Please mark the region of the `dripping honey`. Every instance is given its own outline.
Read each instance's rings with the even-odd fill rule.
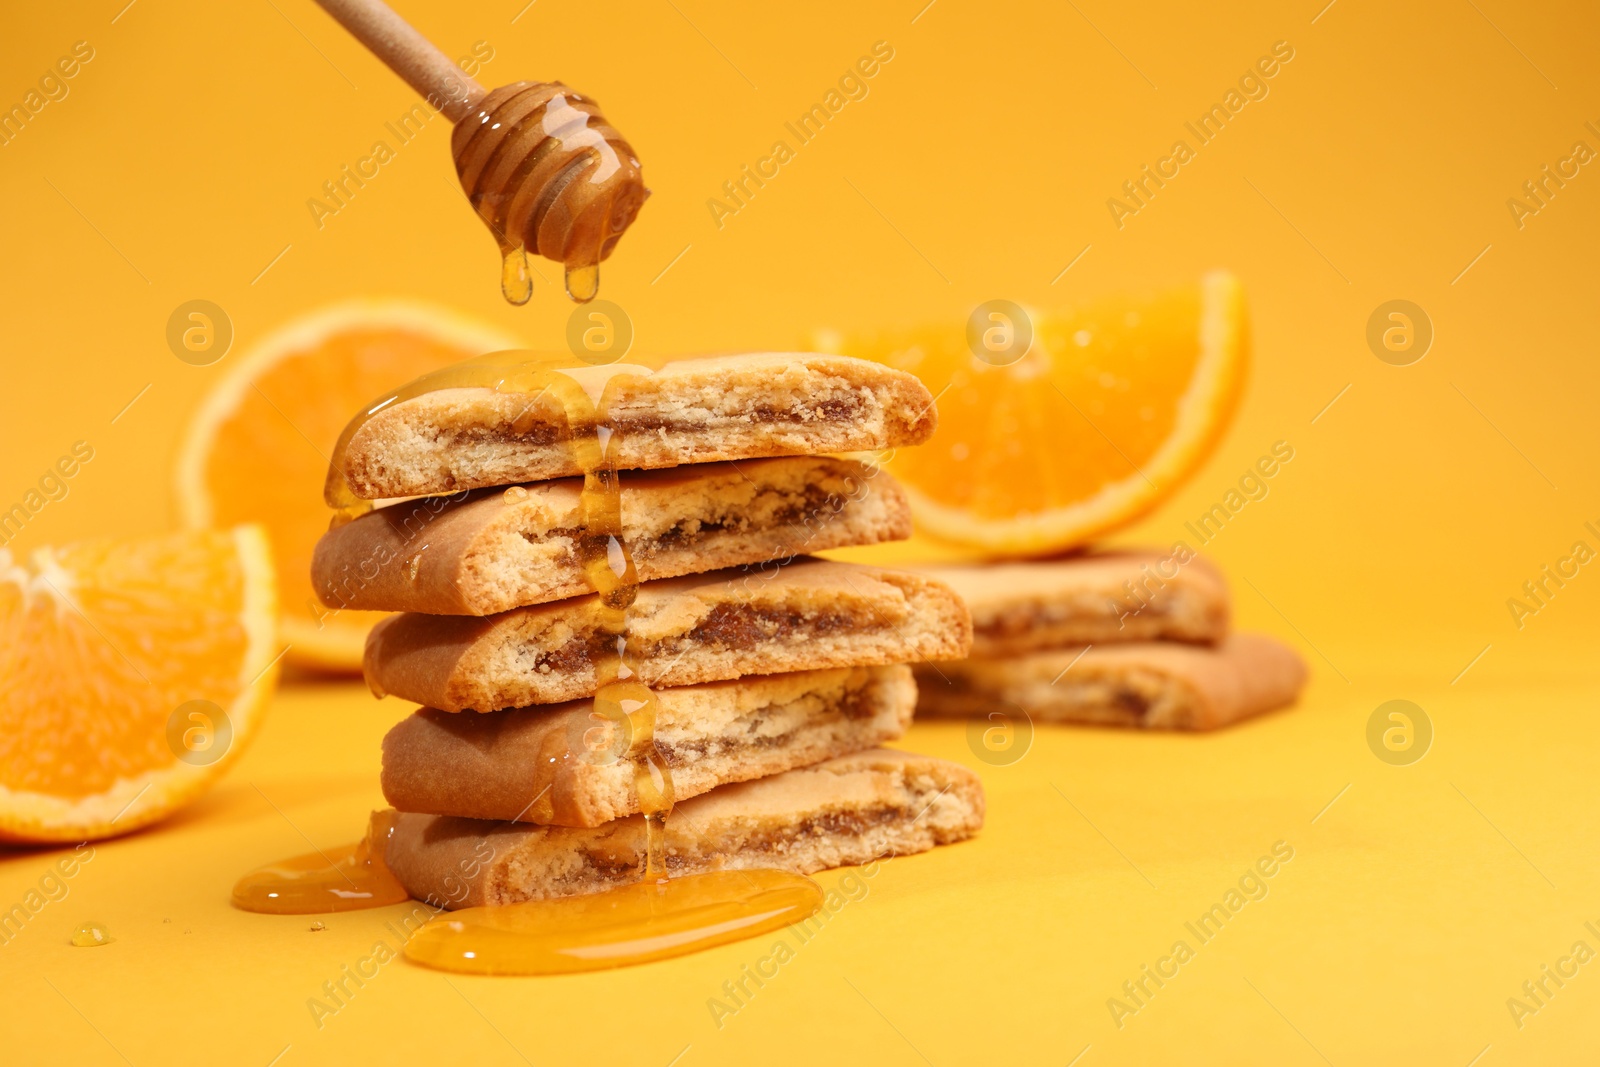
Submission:
[[[577,544],[578,559],[598,602],[598,627],[604,636],[593,659],[597,683],[594,711],[621,726],[631,742],[627,754],[635,763],[635,783],[648,830],[644,877],[655,881],[666,877],[662,846],[664,821],[674,802],[671,772],[654,744],[655,696],[639,679],[627,656],[626,615],[638,592],[638,575],[622,533],[621,498],[616,459],[621,439],[602,418],[604,394],[632,376],[650,374],[649,369],[627,365],[565,367],[527,352],[491,353],[426,375],[382,398],[346,426],[336,445],[324,491],[326,502],[336,509],[335,526],[371,510],[371,503],[356,496],[345,474],[349,442],[366,421],[394,404],[443,389],[478,387],[528,397],[550,395],[560,406],[566,421],[566,440],[584,480],[579,502],[582,533]],[[547,796],[531,810],[533,821],[549,821],[554,814]],[[420,551],[406,562],[408,578],[415,580],[423,559]],[[510,487],[505,494],[522,493],[521,487]]]
[[[534,380],[539,377],[570,379],[584,397],[592,419],[593,400],[588,399],[590,391],[598,397],[612,378],[620,375],[639,376],[652,373],[647,367],[628,364],[614,364],[602,367],[579,365],[556,373],[554,359],[522,351],[504,351],[491,353],[453,364],[409,382],[376,400],[345,426],[335,446],[324,487],[324,501],[336,511],[331,525],[338,526],[372,510],[374,503],[355,494],[346,476],[348,448],[355,435],[371,418],[394,405],[442,390],[462,388],[486,388],[499,393],[529,395],[528,413],[529,425],[512,425],[513,432],[525,432],[531,423],[535,401],[545,387]],[[551,390],[558,402],[564,402],[563,392]],[[576,413],[581,422],[583,411]]]
[[[634,151],[600,113],[594,102],[558,83],[519,82],[491,91],[454,130],[452,148],[458,175],[470,202],[497,241],[502,259],[501,286],[506,300],[520,306],[532,297],[532,280],[527,256],[530,252],[563,263],[567,295],[577,302],[590,302],[598,292],[599,268],[648,196]]]
[[[377,401],[344,429],[331,462],[324,498],[336,511],[334,525],[349,521],[372,507],[353,492],[344,473],[348,444],[366,420],[395,404],[440,389],[476,387],[525,396],[552,395],[566,416],[566,439],[585,481],[580,496],[579,562],[596,597],[602,638],[593,657],[597,686],[593,711],[619,726],[628,743],[647,838],[638,882],[602,893],[496,907],[463,909],[423,926],[407,948],[407,956],[432,967],[481,974],[548,974],[623,966],[687,953],[755,935],[804,919],[821,903],[821,889],[808,878],[781,871],[719,872],[668,878],[664,829],[675,799],[671,771],[654,744],[656,697],[639,678],[628,657],[626,621],[638,589],[637,572],[623,535],[617,459],[620,437],[604,418],[606,394],[629,376],[650,374],[646,367],[562,367],[522,352],[502,352],[467,361],[421,378]],[[392,813],[376,813],[364,841],[329,854],[298,857],[248,875],[235,890],[235,904],[248,910],[287,912],[331,911],[398,903],[407,895],[383,864],[383,849],[392,830]],[[534,822],[551,821],[553,808],[547,794],[530,810]],[[508,502],[524,498],[527,491],[514,485],[503,492]],[[414,581],[420,553],[405,563]]]

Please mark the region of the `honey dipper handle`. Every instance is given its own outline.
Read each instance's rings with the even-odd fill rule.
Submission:
[[[488,92],[381,0],[316,0],[319,4],[374,54],[455,124],[464,118]]]

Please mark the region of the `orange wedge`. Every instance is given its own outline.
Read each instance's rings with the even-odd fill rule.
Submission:
[[[1247,374],[1248,348],[1243,297],[1236,278],[1213,272],[1193,285],[1146,299],[1120,298],[1050,314],[1030,314],[1032,342],[1015,341],[1027,327],[1004,322],[1015,348],[983,351],[986,321],[975,332],[958,326],[901,333],[821,338],[823,348],[876,360],[917,374],[937,397],[939,425],[929,444],[895,453],[886,466],[908,489],[918,529],[940,541],[1000,554],[1031,555],[1070,548],[1131,522],[1167,498],[1213,449],[1232,416]]]
[[[413,303],[361,302],[333,307],[286,324],[236,360],[211,390],[192,423],[177,462],[176,491],[183,523],[197,529],[254,521],[267,528],[277,562],[283,638],[289,663],[322,670],[359,672],[366,633],[382,614],[328,609],[315,597],[310,579],[312,552],[331,519],[322,495],[328,463],[341,430],[354,414],[386,391],[440,367],[493,350],[517,347],[509,337],[443,309]]]
[[[37,550],[24,567],[0,548],[0,839],[33,842],[74,842],[120,834],[161,819],[192,799],[240,755],[256,731],[275,684],[279,649],[275,644],[276,602],[272,562],[264,530],[249,526],[227,531],[186,533],[137,542],[98,541]]]

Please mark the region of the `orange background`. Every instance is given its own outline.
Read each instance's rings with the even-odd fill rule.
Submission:
[[[341,918],[313,940],[300,923],[234,914],[223,903],[234,874],[305,844],[261,796],[321,845],[353,836],[376,796],[377,736],[404,708],[337,684],[287,689],[261,743],[214,795],[166,829],[102,846],[67,898],[0,953],[7,1047],[88,1062],[201,1062],[335,1062],[385,1045],[478,1062],[540,1061],[580,1049],[665,1065],[801,1052],[896,1062],[1080,1061],[1419,1062],[1564,1063],[1595,1054],[1600,979],[1581,971],[1539,1015],[1513,1026],[1504,1001],[1600,920],[1600,871],[1584,842],[1597,810],[1593,765],[1600,580],[1588,565],[1519,631],[1505,603],[1600,521],[1593,316],[1600,195],[1590,163],[1519,229],[1505,202],[1582,140],[1600,151],[1600,91],[1590,54],[1600,18],[1579,4],[1239,5],[833,4],[757,9],[692,0],[610,6],[546,0],[465,6],[416,0],[400,9],[452,56],[491,44],[482,82],[558,77],[595,96],[638,151],[654,195],[602,277],[602,296],[628,309],[643,353],[792,347],[819,327],[859,328],[956,319],[997,296],[1042,309],[1232,268],[1250,296],[1256,364],[1240,416],[1219,450],[1177,497],[1117,540],[1167,545],[1280,438],[1297,454],[1207,549],[1234,579],[1239,622],[1297,643],[1316,673],[1302,708],[1208,739],[1042,729],[1022,762],[986,771],[992,821],[980,842],[887,868],[832,936],[719,1032],[702,1004],[754,951],[750,944],[622,974],[550,982],[444,979],[401,964],[319,1032],[302,1001],[371,943],[365,920]],[[0,194],[8,205],[0,279],[6,387],[0,394],[0,506],[9,507],[78,439],[97,454],[12,546],[169,529],[171,461],[188,415],[229,362],[199,369],[176,360],[163,339],[168,314],[190,298],[215,300],[233,319],[236,353],[289,316],[350,295],[428,299],[478,316],[539,347],[560,348],[570,310],[548,265],[528,308],[502,303],[493,246],[455,188],[444,119],[436,119],[319,231],[305,203],[413,104],[413,95],[305,0],[236,5],[117,1],[17,8],[0,43],[0,106],[10,107],[79,39],[96,53],[13,142],[0,147]],[[1298,849],[1269,895],[1120,1031],[1104,1004],[1278,838]],[[719,230],[706,204],[880,39],[895,49],[869,88]],[[1279,40],[1295,50],[1268,88],[1120,230],[1105,205]],[[1435,750],[1408,769],[1383,766],[1364,747],[1366,716],[1393,696],[1417,701],[1434,718]],[[1432,351],[1409,368],[1382,364],[1364,342],[1368,314],[1395,297],[1421,304],[1436,329]],[[86,907],[125,936],[93,954],[63,946]],[[974,763],[960,727],[918,726],[906,744]],[[35,883],[50,855],[0,859],[0,905]],[[1307,820],[1348,781],[1351,791],[1314,824]]]

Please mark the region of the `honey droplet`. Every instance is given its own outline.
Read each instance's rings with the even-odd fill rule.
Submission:
[[[595,102],[558,83],[519,82],[495,89],[476,103],[475,112],[458,122],[452,135],[452,154],[464,192],[506,256],[508,249],[570,263],[574,258],[592,264],[607,256],[634,220],[648,195],[635,152],[601,114]],[[518,305],[528,300],[523,286],[513,284],[514,267],[508,259],[501,283],[507,299]],[[569,283],[568,294],[578,301],[591,300],[598,282]]]
[[[665,859],[665,828],[668,811],[645,812],[647,843],[645,868],[641,875],[642,882],[664,884],[669,880]]]
[[[285,859],[247,874],[233,887],[232,904],[242,910],[273,914],[321,914],[385,906],[410,899],[408,893],[383,862],[383,849],[393,830],[393,811],[373,812],[367,835],[357,843]]]
[[[320,932],[325,930],[326,928],[325,924],[320,921],[315,921],[311,923],[309,928],[310,932]]]
[[[466,908],[432,920],[419,929],[405,945],[405,955],[414,962],[449,971],[474,974],[535,975],[591,971],[639,964],[701,951],[800,922],[815,912],[824,897],[821,887],[808,878],[785,871],[761,869],[685,875],[670,880],[637,882],[599,893],[500,906]]]
[[[599,289],[599,264],[580,266],[567,263],[565,273],[565,286],[568,296],[574,301],[580,303],[590,302],[597,296]]]
[[[108,930],[103,924],[91,921],[80,924],[73,932],[69,942],[76,947],[95,947],[109,944],[113,939],[110,935]]]
[[[374,506],[370,500],[355,500],[350,503],[336,509],[330,520],[329,531],[337,529],[372,511]]]
[[[511,486],[506,489],[503,494],[503,498],[506,503],[511,504],[517,503],[526,499],[529,495],[528,490],[521,486]]]
[[[505,250],[502,266],[501,284],[503,296],[509,303],[519,306],[526,304],[531,298],[533,289],[531,277],[525,251],[520,246]]]

